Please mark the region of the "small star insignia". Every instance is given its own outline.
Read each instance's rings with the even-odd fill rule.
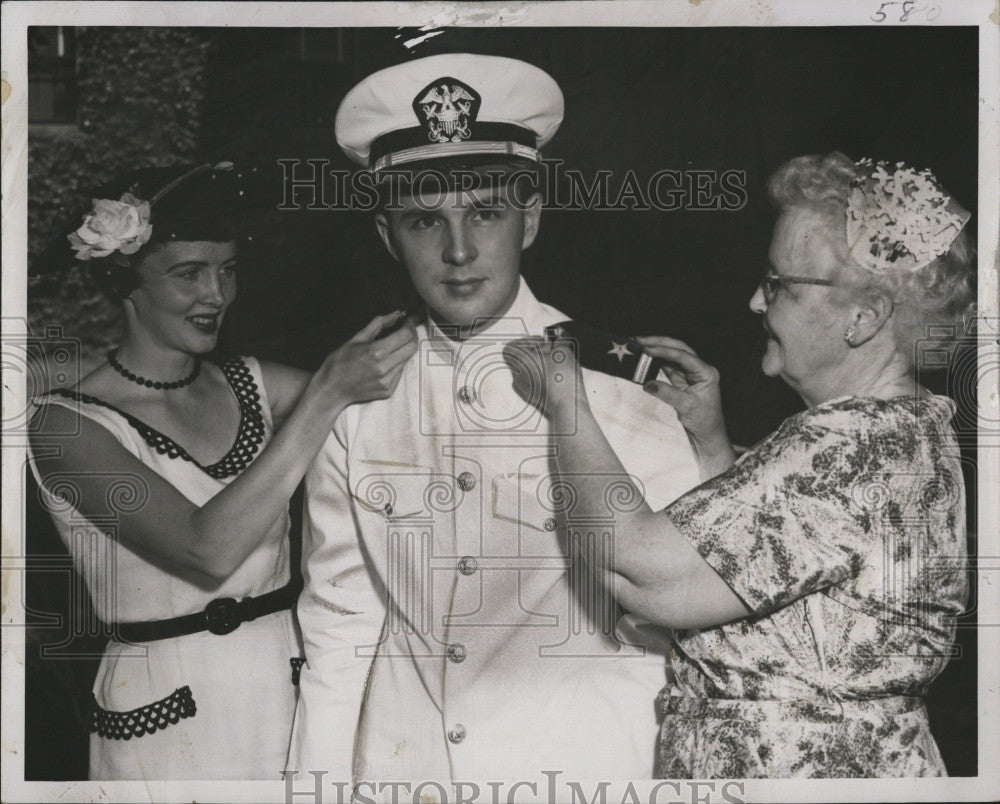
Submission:
[[[631,356],[632,354],[628,349],[628,345],[624,343],[613,342],[612,349],[607,352],[607,354],[612,354],[618,357],[619,363],[622,362],[625,356]]]

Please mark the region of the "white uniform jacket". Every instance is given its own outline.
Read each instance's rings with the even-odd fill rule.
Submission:
[[[289,768],[300,772],[298,786],[312,783],[306,771],[327,770],[326,780],[346,779],[353,746],[355,780],[544,780],[541,771],[559,771],[561,780],[650,778],[657,727],[654,699],[665,683],[664,643],[619,612],[582,561],[567,559],[569,542],[578,531],[608,541],[614,531],[614,514],[634,504],[609,477],[606,519],[575,521],[573,489],[552,482],[554,441],[549,439],[549,422],[516,394],[501,349],[509,339],[537,334],[566,316],[536,300],[522,279],[519,295],[507,315],[473,339],[455,343],[434,327],[420,326],[421,345],[391,399],[347,407],[308,475],[304,532],[305,589],[297,606],[306,650]],[[685,433],[671,408],[631,383],[584,370],[584,385],[594,414],[628,472],[642,480],[649,505],[658,510],[698,482],[698,468]]]

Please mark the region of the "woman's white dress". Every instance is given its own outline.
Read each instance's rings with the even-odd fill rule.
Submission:
[[[293,679],[294,660],[301,655],[300,641],[291,611],[285,609],[242,624],[230,634],[201,633],[138,644],[126,644],[111,637],[95,680],[90,750],[90,778],[103,780],[222,779],[236,780],[279,779],[285,762],[297,692]],[[84,518],[75,508],[73,476],[48,476],[42,497],[91,596],[95,614],[106,624],[161,620],[202,611],[212,599],[255,597],[287,584],[289,577],[288,513],[274,522],[264,539],[229,578],[214,583],[134,551],[116,537],[116,514],[145,505],[147,495],[140,477],[126,471],[108,481],[107,516]],[[170,482],[195,505],[203,505],[251,463],[272,435],[272,420],[257,360],[234,357],[221,366],[241,407],[241,423],[235,443],[224,458],[211,466],[201,466],[173,441],[137,419],[96,398],[69,391],[57,391],[36,399],[36,403],[63,405],[106,428],[136,458]]]

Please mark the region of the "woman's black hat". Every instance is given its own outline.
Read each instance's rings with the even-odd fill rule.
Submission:
[[[38,274],[61,270],[98,258],[109,258],[126,265],[128,255],[136,252],[147,243],[160,243],[172,240],[211,240],[236,239],[243,220],[252,212],[261,211],[274,204],[262,171],[254,167],[240,168],[228,162],[137,168],[94,189],[90,208],[79,215],[29,267],[29,273]]]

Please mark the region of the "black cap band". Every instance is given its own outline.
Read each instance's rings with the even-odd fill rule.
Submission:
[[[538,161],[540,156],[536,146],[536,136],[533,131],[514,124],[502,123],[477,122],[472,125],[472,135],[467,139],[440,143],[428,140],[427,129],[419,126],[389,132],[379,137],[372,143],[369,161],[370,168],[376,172],[397,165],[437,158],[467,155],[494,154],[501,157],[505,156]]]

